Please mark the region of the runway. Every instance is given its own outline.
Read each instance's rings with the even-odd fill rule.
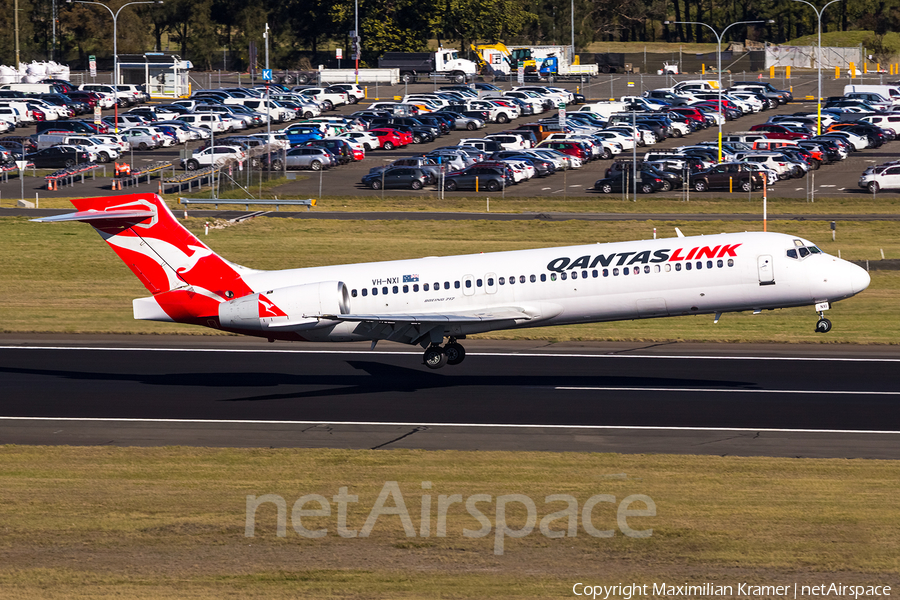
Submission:
[[[467,341],[469,356],[462,365],[432,371],[423,366],[417,349],[387,344],[371,353],[365,345],[284,345],[230,338],[63,337],[59,339],[2,336],[0,340],[0,443],[381,448],[489,449],[900,458],[900,387],[896,373],[900,352],[890,347],[681,344],[550,344],[539,342]]]

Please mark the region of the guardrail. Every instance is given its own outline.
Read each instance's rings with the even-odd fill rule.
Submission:
[[[301,206],[306,206],[309,210],[317,203],[316,199],[295,200],[283,199],[249,199],[227,200],[216,198],[203,199],[187,198],[179,198],[179,202],[184,205],[197,204],[214,204],[217,210],[220,204],[227,205],[245,205],[248,212],[250,204],[257,205],[275,205],[277,212],[279,209],[280,205]]]
[[[116,177],[118,189],[122,189],[123,186],[127,185],[136,186],[140,184],[140,179],[146,176],[146,183],[150,184],[151,176],[155,173],[160,173],[167,169],[174,169],[173,162],[159,162],[154,165],[143,169],[139,171],[132,171],[129,175]]]
[[[103,168],[105,177],[106,169],[105,165],[93,163],[81,163],[70,167],[59,170],[45,177],[46,185],[46,189],[50,191],[56,190],[61,185],[66,185],[71,186],[76,182],[76,178],[80,177],[81,183],[85,183],[85,174],[91,171],[92,179],[96,178],[96,169]]]

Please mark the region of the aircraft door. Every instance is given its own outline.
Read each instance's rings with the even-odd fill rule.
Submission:
[[[758,258],[758,267],[759,281],[760,285],[775,285],[773,263],[771,255],[760,255]]]
[[[463,295],[470,296],[474,295],[475,290],[474,275],[465,275],[463,278]]]

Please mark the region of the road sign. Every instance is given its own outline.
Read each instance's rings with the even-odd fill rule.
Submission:
[[[524,83],[524,66],[519,66],[517,72],[517,82],[521,84]]]
[[[95,78],[97,74],[96,59],[95,55],[89,55],[89,63],[90,77]]]
[[[24,160],[19,160],[15,162],[19,170],[23,170],[27,167],[28,161]]]
[[[270,81],[273,80],[273,70],[271,69],[262,69],[261,73],[261,78],[266,81]]]
[[[95,124],[100,124],[102,121],[101,107],[99,104],[94,107],[94,111],[93,115]]]
[[[559,110],[559,126],[563,129],[566,125],[566,112],[565,105],[561,103]]]
[[[341,60],[343,58],[342,54],[342,48],[336,48],[336,58],[337,60]]]

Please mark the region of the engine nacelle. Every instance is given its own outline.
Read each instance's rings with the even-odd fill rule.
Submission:
[[[337,281],[329,281],[285,287],[241,297],[220,304],[218,312],[220,324],[223,328],[250,330],[262,330],[271,329],[285,331],[307,329],[323,326],[333,325],[336,321],[317,318],[322,315],[349,314],[349,293],[344,283]]]

